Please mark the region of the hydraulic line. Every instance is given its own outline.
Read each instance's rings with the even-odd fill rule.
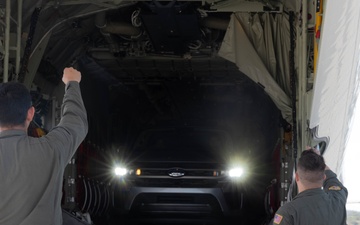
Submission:
[[[18,0],[18,11],[17,28],[17,32],[16,49],[16,55],[15,72],[16,76],[19,74],[20,70],[20,61],[21,45],[21,41],[22,23],[22,14],[23,0]],[[17,81],[17,78],[16,79]]]
[[[294,54],[295,46],[295,36],[294,21],[295,15],[294,17],[294,12],[290,12],[289,14],[290,32],[290,55],[289,53],[290,61],[290,85],[291,91],[292,117],[292,132],[293,136],[292,138],[293,142],[294,164],[295,169],[296,169],[297,151],[297,128],[296,103],[297,99],[296,88],[296,81],[295,60]]]
[[[33,39],[35,33],[36,27],[41,9],[42,8],[35,8],[31,18],[30,29],[26,44],[24,52],[22,64],[18,77],[18,81],[20,82],[24,82],[24,78],[26,73],[27,68],[30,57],[31,52],[31,48]]]
[[[11,1],[9,0],[6,1],[6,6],[5,27],[5,51],[4,62],[4,66],[3,83],[8,82],[9,77],[8,73],[9,65],[9,46],[10,40],[9,42],[10,36],[10,24],[11,6]]]
[[[39,47],[40,45],[48,35],[50,35],[52,31],[60,25],[66,22],[74,19],[83,17],[95,14],[106,11],[108,11],[113,9],[117,9],[123,7],[131,6],[135,4],[136,3],[125,3],[121,5],[109,8],[102,9],[96,10],[89,12],[81,14],[76,14],[75,16],[69,17],[53,25],[43,36],[38,43],[34,48],[30,56],[30,58]]]
[[[292,136],[293,158],[293,163],[292,176],[291,183],[289,187],[287,197],[287,201],[291,201],[292,200],[293,194],[296,190],[295,175],[297,164],[298,146],[297,141],[297,117],[296,113],[297,109],[296,104],[297,100],[296,85],[296,80],[295,61],[295,57],[294,53],[295,49],[295,37],[294,19],[295,17],[294,12],[290,12],[289,14],[290,32],[290,55],[289,53],[290,63],[289,67],[290,69],[290,85],[292,96],[291,94],[292,112]]]

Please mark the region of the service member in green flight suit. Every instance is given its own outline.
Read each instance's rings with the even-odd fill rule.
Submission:
[[[337,175],[329,169],[320,153],[318,149],[310,149],[302,152],[301,156],[298,161],[297,170],[295,176],[299,193],[295,196],[293,200],[285,204],[279,208],[274,217],[273,222],[274,225],[346,225],[346,202],[348,193],[347,190],[337,178]]]

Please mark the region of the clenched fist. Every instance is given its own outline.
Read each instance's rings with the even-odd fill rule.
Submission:
[[[66,67],[63,72],[63,74],[62,81],[63,81],[65,85],[69,82],[71,81],[75,81],[80,82],[81,80],[81,73],[77,70],[72,67]]]

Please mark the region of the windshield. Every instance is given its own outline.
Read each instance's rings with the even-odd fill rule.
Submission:
[[[153,158],[154,157],[159,158],[165,157],[168,159],[183,159],[186,157],[190,159],[194,159],[198,158],[205,159],[216,157],[220,154],[231,149],[231,139],[225,131],[207,129],[189,128],[168,128],[166,129],[154,129],[143,132],[139,137],[133,149],[133,153],[138,153],[135,155],[145,154],[149,157]]]

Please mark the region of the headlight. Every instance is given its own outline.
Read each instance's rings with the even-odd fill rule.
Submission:
[[[229,176],[234,178],[238,178],[242,176],[244,172],[243,168],[238,167],[236,168],[230,169],[229,172]]]
[[[127,169],[123,167],[117,167],[114,169],[115,175],[120,176],[125,176],[127,173]]]

